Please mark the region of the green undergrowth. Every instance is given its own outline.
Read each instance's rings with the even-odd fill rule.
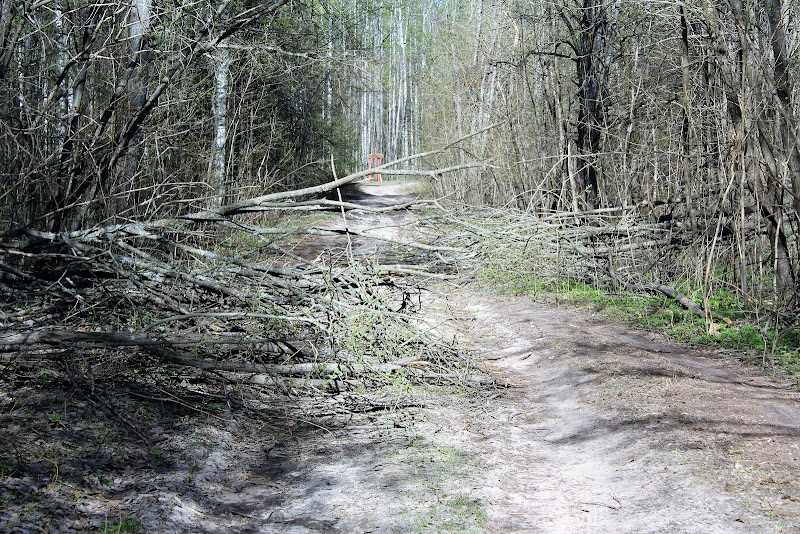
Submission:
[[[755,314],[746,311],[745,303],[735,292],[721,289],[708,296],[709,311],[730,320],[730,324],[723,320],[716,320],[712,326],[702,317],[684,308],[672,299],[665,296],[610,292],[581,281],[546,280],[529,273],[487,268],[480,271],[480,278],[488,285],[504,294],[561,301],[581,305],[589,305],[602,312],[633,326],[662,332],[674,339],[688,344],[732,351],[743,360],[757,363],[790,377],[800,387],[800,330],[768,327],[759,327]],[[676,290],[701,303],[700,291],[686,279],[675,284]]]
[[[106,524],[101,532],[111,534],[120,533],[142,533],[145,531],[143,525],[134,518],[127,516],[122,518],[118,521],[110,525]]]

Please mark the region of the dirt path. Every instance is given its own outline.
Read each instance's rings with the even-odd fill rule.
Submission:
[[[800,527],[798,497],[800,414],[799,395],[737,362],[701,354],[620,325],[585,310],[558,307],[521,298],[507,299],[477,295],[468,290],[437,303],[443,318],[466,338],[475,340],[489,366],[513,388],[485,408],[461,439],[487,464],[486,474],[473,494],[488,506],[488,532],[754,532],[795,531]]]
[[[624,327],[588,310],[489,295],[470,286],[429,297],[425,307],[427,321],[444,335],[474,349],[507,388],[476,397],[457,393],[426,400],[426,406],[353,421],[336,431],[286,439],[264,456],[259,449],[249,455],[229,444],[226,461],[211,463],[207,469],[218,499],[241,506],[243,493],[252,503],[243,509],[252,520],[238,518],[237,529],[255,532],[671,532],[790,532],[800,530],[800,406],[798,393],[731,358],[702,353],[662,340],[658,335]],[[350,215],[348,224],[393,237],[403,234],[404,214]],[[351,198],[377,207],[409,198],[407,186],[364,186]],[[234,480],[220,480],[221,473],[234,473],[242,465],[258,465],[260,470],[242,469]],[[237,485],[243,490],[231,496],[225,488]]]
[[[214,462],[210,456],[200,473],[207,473],[216,502],[236,503],[244,514],[226,525],[205,519],[205,532],[221,532],[230,527],[251,532],[671,532],[790,532],[800,530],[800,404],[797,392],[728,357],[702,353],[663,340],[659,336],[618,325],[593,312],[526,299],[491,296],[470,286],[429,297],[425,307],[427,320],[444,335],[474,348],[506,388],[476,396],[455,393],[426,400],[426,407],[358,418],[336,431],[288,437],[267,451],[234,447],[229,436],[219,436]],[[402,235],[403,215],[363,215],[349,218],[349,225],[380,226],[379,234]],[[365,186],[359,200],[376,206],[406,198],[409,190],[390,186]],[[204,498],[185,505],[184,515],[162,524],[166,530],[200,525],[198,514],[213,510]]]
[[[427,399],[425,407],[356,418],[338,429],[259,443],[248,430],[195,429],[207,450],[191,480],[181,475],[159,483],[158,504],[144,498],[141,512],[149,512],[149,531],[302,533],[315,532],[407,532],[676,533],[795,532],[800,529],[799,448],[800,408],[798,394],[730,359],[696,352],[607,320],[591,311],[483,294],[468,288],[428,302],[428,320],[443,332],[473,346],[507,388],[479,396],[451,393]]]
[[[326,419],[323,398],[312,421],[290,421],[277,433],[273,423],[244,427],[234,418],[187,418],[154,423],[152,434],[163,436],[157,450],[145,451],[153,469],[136,468],[132,459],[123,466],[108,454],[86,476],[85,487],[72,504],[58,503],[76,520],[63,523],[63,532],[108,531],[114,517],[102,521],[104,510],[123,510],[148,532],[257,533],[364,532],[701,533],[800,532],[800,393],[731,358],[674,345],[657,335],[617,324],[590,310],[491,295],[469,284],[457,290],[445,285],[427,294],[422,313],[430,326],[465,347],[472,347],[504,387],[479,391],[438,390],[433,397],[420,399],[425,406]],[[348,223],[390,237],[404,236],[405,214],[348,215]],[[360,201],[379,205],[406,198],[410,191],[394,186],[366,186]],[[43,486],[56,484],[46,476],[39,481],[26,478],[7,480],[7,491],[45,494]],[[34,523],[36,509],[4,513],[0,505],[0,527]],[[330,242],[299,242],[295,250],[312,255]],[[98,475],[105,464],[117,466]],[[8,532],[36,531],[9,527]]]
[[[661,339],[658,335],[629,329],[588,311],[532,302],[527,298],[507,299],[477,294],[473,288],[429,301],[430,319],[446,332],[478,349],[488,365],[511,389],[480,407],[439,406],[422,412],[417,428],[438,436],[437,446],[451,447],[472,460],[483,476],[473,479],[467,500],[482,504],[487,511],[486,532],[745,532],[792,531],[800,528],[800,464],[800,396],[786,385],[764,377],[760,371],[728,358],[697,352]],[[395,195],[406,191],[363,187],[372,194]]]

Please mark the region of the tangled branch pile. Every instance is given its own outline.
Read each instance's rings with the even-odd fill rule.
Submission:
[[[534,284],[552,288],[572,282],[587,283],[596,288],[665,295],[701,317],[731,322],[705,305],[701,300],[717,288],[729,286],[715,268],[722,264],[732,264],[736,258],[729,257],[731,233],[720,217],[705,222],[671,219],[659,222],[648,215],[647,206],[613,207],[582,211],[538,213],[507,208],[479,208],[453,203],[442,221],[457,228],[450,237],[459,236],[459,244],[478,252],[474,268],[492,271],[494,278],[504,279],[512,285]],[[777,305],[773,287],[750,288],[750,292],[766,310]],[[692,299],[677,291],[674,282],[691,278],[704,290]],[[755,237],[767,230],[754,225],[747,229]],[[785,309],[779,314],[783,320],[794,320],[794,315]]]
[[[322,186],[271,195],[178,218],[91,228],[82,231],[51,233],[22,228],[3,234],[0,291],[4,297],[0,346],[5,364],[32,365],[47,359],[79,373],[82,380],[150,371],[168,365],[181,367],[180,376],[217,376],[229,381],[266,386],[281,394],[297,391],[340,391],[394,383],[400,374],[406,383],[486,383],[463,352],[438,340],[413,318],[425,280],[456,277],[457,258],[467,251],[437,242],[443,239],[407,210],[424,206],[424,201],[411,200],[376,208],[319,196],[362,178],[361,172]],[[402,227],[388,232],[386,219]]]

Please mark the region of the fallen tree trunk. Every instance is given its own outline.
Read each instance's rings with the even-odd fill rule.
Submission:
[[[697,315],[704,318],[713,318],[729,324],[733,322],[728,318],[710,310],[706,310],[701,306],[697,304],[686,296],[676,291],[674,287],[661,284],[652,283],[642,286],[642,289],[659,292],[673,299],[680,304]]]
[[[642,286],[643,289],[659,292],[673,299],[680,304],[697,315],[704,318],[706,317],[706,313],[703,308],[681,293],[677,292],[674,287],[661,284],[652,283]]]
[[[433,177],[488,163],[483,161],[411,171],[398,168],[406,162],[440,154],[455,144],[498,125],[493,125],[455,141],[443,149],[412,155],[317,186],[271,193],[171,218],[125,222],[63,232],[17,227],[0,233],[0,290],[19,302],[33,302],[44,294],[43,304],[30,307],[42,316],[18,310],[32,321],[14,319],[0,335],[2,360],[17,358],[61,360],[82,352],[103,355],[101,348],[139,348],[169,362],[198,369],[298,378],[364,377],[394,373],[410,365],[402,362],[385,363],[396,343],[408,351],[410,335],[397,334],[409,328],[405,309],[417,306],[414,299],[425,279],[453,279],[460,260],[473,254],[468,247],[453,246],[417,220],[405,230],[384,225],[378,227],[312,228],[296,218],[276,228],[287,212],[340,208],[376,213],[411,209],[416,204],[438,204],[422,200],[378,207],[315,197],[376,173]],[[335,352],[352,337],[350,323],[362,315],[375,327],[359,340],[364,360],[349,364],[349,356]],[[443,365],[442,376],[457,380],[464,362],[456,358]],[[330,237],[316,240],[315,260],[304,248],[303,234]],[[419,354],[445,354],[442,361],[453,355],[453,347],[421,347]],[[262,227],[253,225],[253,212],[276,212]],[[354,240],[370,240],[369,246],[353,247]],[[375,261],[376,249],[389,261]],[[84,331],[83,325],[90,325],[102,331]],[[258,358],[243,358],[242,352],[254,353]],[[46,313],[58,322],[41,320]],[[33,325],[52,325],[47,329],[34,329]],[[329,348],[323,358],[317,347]]]
[[[0,336],[0,352],[15,352],[44,345],[56,347],[79,344],[100,345],[107,347],[139,347],[168,362],[198,369],[242,373],[267,374],[273,376],[299,377],[310,376],[350,377],[369,372],[388,374],[394,373],[406,367],[418,367],[428,363],[415,358],[407,358],[396,362],[376,364],[349,362],[316,361],[292,364],[266,364],[246,362],[213,360],[183,355],[169,347],[201,344],[234,347],[240,345],[258,349],[270,348],[274,352],[288,353],[285,347],[292,347],[298,341],[286,342],[263,339],[234,339],[234,336],[214,337],[195,335],[185,335],[178,338],[161,338],[126,332],[74,332],[55,330],[10,333]]]
[[[393,363],[379,364],[346,363],[334,362],[313,362],[285,365],[273,365],[243,362],[220,361],[196,358],[183,355],[167,347],[155,345],[146,347],[147,351],[171,363],[206,370],[223,371],[240,373],[266,374],[274,377],[281,376],[293,377],[316,376],[326,376],[339,378],[356,376],[369,372],[377,372],[385,374],[395,373],[417,360],[405,360]]]
[[[159,337],[127,332],[101,332],[50,330],[39,330],[39,331],[7,333],[0,335],[0,352],[12,352],[40,348],[44,346],[59,347],[71,344],[95,345],[107,347],[140,347],[163,346],[214,345],[221,349],[230,349],[236,347],[246,347],[267,352],[288,354],[302,352],[294,347],[308,342],[300,340],[281,340],[266,338],[244,338],[236,334],[213,336],[194,334],[185,334],[175,337]],[[309,347],[302,351],[309,354],[313,353]]]
[[[277,201],[291,201],[295,203],[302,198],[329,192],[348,184],[361,180],[372,174],[391,174],[406,175],[412,171],[391,169],[397,165],[410,161],[443,153],[448,148],[423,153],[415,154],[389,162],[375,168],[363,170],[321,185],[288,191],[268,194],[243,200],[219,207],[180,216],[180,219],[196,222],[204,222],[223,221],[235,215],[245,213],[269,209],[275,209]],[[487,161],[475,161],[455,166],[429,170],[415,170],[412,174],[436,177],[442,174],[470,168],[487,166]],[[451,144],[455,144],[475,134],[471,134],[458,140]],[[290,207],[294,204],[286,203],[283,207]]]

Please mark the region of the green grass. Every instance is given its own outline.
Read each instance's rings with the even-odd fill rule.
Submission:
[[[442,533],[477,534],[482,532],[487,520],[487,514],[485,509],[479,501],[472,499],[466,494],[446,495],[440,500],[430,504],[423,512],[417,513],[410,527],[410,532],[421,533]]]
[[[401,450],[402,460],[407,467],[407,472],[419,481],[419,492],[402,513],[397,532],[433,533],[481,533],[487,522],[487,513],[483,503],[457,488],[464,487],[464,481],[468,483],[472,476],[483,468],[483,464],[469,453],[452,446],[431,443],[424,436],[418,435],[413,437],[406,448]]]
[[[770,339],[775,333],[769,330],[766,335],[752,325],[744,324],[740,326],[733,326],[721,325],[718,327],[719,331],[717,335],[713,335],[705,333],[690,340],[691,344],[703,346],[712,346],[716,345],[735,350],[768,350],[771,345]]]
[[[122,518],[118,521],[110,525],[106,524],[103,532],[108,534],[125,533],[136,534],[145,532],[143,525],[133,517],[127,516]]]

